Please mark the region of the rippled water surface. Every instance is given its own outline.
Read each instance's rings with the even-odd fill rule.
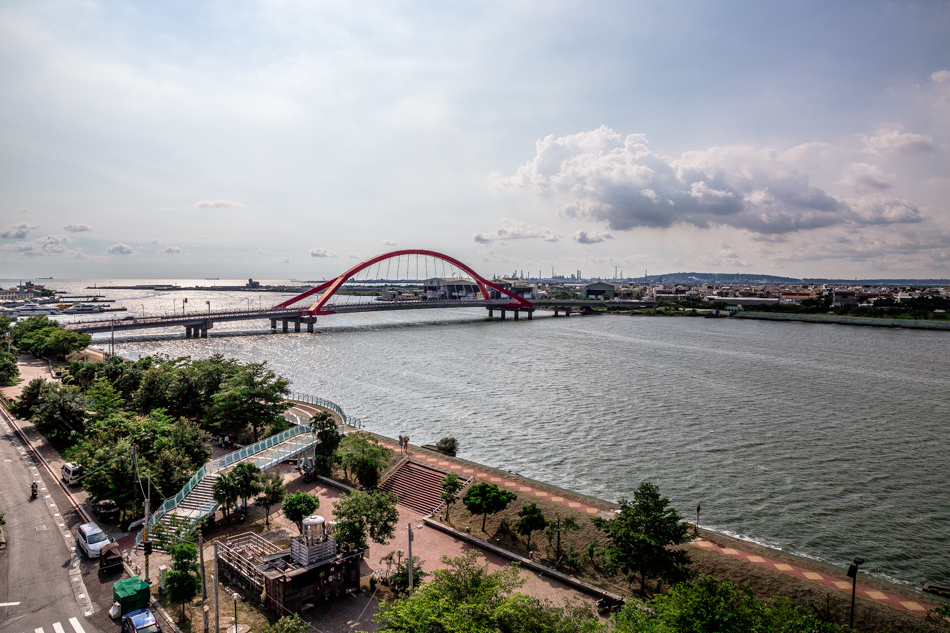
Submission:
[[[330,398],[383,434],[407,434],[420,445],[450,434],[461,442],[460,456],[609,500],[630,497],[641,480],[653,481],[688,518],[701,501],[703,525],[843,567],[858,554],[868,561],[862,569],[881,577],[918,586],[924,582],[950,584],[950,448],[948,386],[950,333],[724,319],[601,316],[489,322],[483,310],[447,310],[321,317],[315,334],[270,334],[262,321],[216,326],[208,340],[185,340],[177,329],[143,340],[117,339],[116,352],[132,357],[154,353],[200,357],[217,352],[246,361],[264,360],[293,382],[293,389]],[[137,291],[114,291],[134,311],[171,310],[174,295]],[[258,300],[258,296],[192,293],[189,306],[240,307]]]

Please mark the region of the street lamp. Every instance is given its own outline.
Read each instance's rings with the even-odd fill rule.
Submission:
[[[413,528],[411,521],[408,524],[408,553],[407,557],[408,567],[408,594],[411,595],[413,588],[413,568],[412,545],[414,539]],[[420,530],[424,525],[420,525],[415,527]]]
[[[234,592],[231,597],[234,604],[234,618],[233,633],[238,633],[237,612],[237,606],[240,599],[240,595],[236,592]]]
[[[847,576],[853,578],[852,594],[850,616],[850,628],[853,629],[854,623],[855,596],[856,592],[856,579],[858,571],[858,567],[865,562],[863,558],[857,556],[849,567],[847,574]]]
[[[210,317],[211,313],[210,304],[210,300],[207,300],[206,303],[207,304],[209,317]]]
[[[183,317],[185,314],[185,305],[187,304],[188,300],[187,298],[183,298]]]

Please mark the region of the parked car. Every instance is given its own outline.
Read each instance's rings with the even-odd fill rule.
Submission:
[[[82,551],[90,558],[98,558],[100,555],[100,551],[112,541],[95,523],[86,523],[79,526],[76,536],[77,543]]]
[[[76,485],[79,481],[81,468],[80,464],[73,462],[66,462],[61,468],[61,479],[68,485]]]
[[[93,504],[92,509],[98,519],[108,522],[117,522],[119,519],[120,512],[116,503],[110,499],[104,499]]]
[[[122,622],[121,633],[161,633],[161,628],[157,620],[150,609],[145,608],[130,612],[123,617]]]

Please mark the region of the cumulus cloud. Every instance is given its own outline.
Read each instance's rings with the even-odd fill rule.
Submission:
[[[887,195],[868,195],[851,202],[855,224],[880,225],[915,223],[922,221],[921,215],[918,209],[905,201]]]
[[[128,255],[137,253],[131,248],[127,245],[123,243],[117,243],[106,249],[106,253],[112,255]]]
[[[87,232],[92,231],[92,228],[85,224],[68,224],[63,227],[66,231],[73,233]]]
[[[30,230],[37,228],[37,225],[28,223],[19,223],[17,224],[8,226],[0,231],[0,238],[11,239],[21,239],[26,237]]]
[[[61,235],[51,235],[49,236],[41,237],[28,242],[17,242],[0,246],[0,252],[16,253],[34,257],[67,253],[76,254],[65,246],[72,241],[67,236]]]
[[[556,242],[561,238],[551,230],[545,227],[532,226],[515,220],[503,218],[501,227],[497,228],[493,233],[476,233],[473,237],[474,241],[481,244],[490,244],[501,241],[508,240],[531,239],[541,239],[550,242]]]
[[[846,169],[845,182],[858,191],[882,191],[892,187],[892,178],[886,175],[878,166],[865,163],[853,163]]]
[[[266,249],[262,248],[258,248],[256,252],[259,254],[267,254],[269,251]]]
[[[279,258],[275,261],[278,263],[281,263],[286,264],[290,263],[290,259],[285,257],[281,258]]]
[[[779,234],[846,224],[863,224],[869,216],[864,212],[810,184],[808,177],[797,170],[793,159],[774,150],[748,147],[720,147],[686,153],[676,159],[653,153],[644,134],[621,135],[603,126],[599,129],[563,137],[549,136],[537,142],[536,158],[521,166],[513,176],[496,179],[500,188],[531,190],[556,202],[561,216],[593,219],[605,223],[611,230],[629,230],[637,228],[666,228],[679,224],[701,228],[728,227],[759,234]],[[864,169],[864,186],[884,183],[872,170]],[[918,221],[914,214],[898,214],[902,221]]]
[[[319,248],[315,248],[310,251],[310,257],[327,258],[331,258],[337,256],[335,252],[329,251]]]
[[[180,247],[174,246],[168,246],[163,248],[158,251],[158,254],[179,254],[183,251]]]
[[[212,200],[206,199],[202,199],[195,204],[196,207],[207,208],[236,208],[245,207],[242,203],[235,201],[223,199],[216,199]]]
[[[614,237],[608,232],[595,232],[589,233],[583,230],[578,230],[571,236],[575,241],[582,244],[590,244],[601,243]]]
[[[397,244],[395,241],[391,240],[384,240],[381,244],[388,246],[396,246]]]
[[[935,143],[933,138],[924,135],[904,132],[897,130],[892,130],[872,136],[868,136],[863,139],[866,149],[874,153],[887,155],[888,154],[910,155],[925,154],[935,151]]]

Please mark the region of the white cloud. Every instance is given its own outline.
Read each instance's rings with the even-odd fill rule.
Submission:
[[[269,250],[267,249],[262,248],[258,248],[256,252],[259,254],[265,254],[269,253]]]
[[[887,176],[878,166],[865,163],[853,163],[848,166],[846,172],[844,182],[860,192],[875,191],[882,191],[888,189],[892,186],[892,177]]]
[[[158,251],[158,254],[179,254],[183,251],[180,247],[174,246],[168,246],[163,248]]]
[[[590,244],[601,243],[614,237],[608,232],[599,232],[589,233],[583,230],[578,230],[571,236],[575,241],[582,244]]]
[[[284,257],[283,258],[279,258],[275,261],[278,263],[286,264],[290,263],[291,259]]]
[[[52,235],[38,238],[28,242],[17,242],[0,246],[0,252],[18,253],[33,257],[38,256],[45,256],[66,253],[76,254],[76,252],[68,250],[66,245],[72,241],[65,235]]]
[[[397,244],[395,241],[391,240],[384,240],[381,245],[392,246],[396,246]]]
[[[537,155],[510,177],[497,180],[499,187],[530,190],[557,201],[560,216],[585,217],[604,222],[611,230],[629,230],[637,228],[668,228],[678,224],[701,228],[730,227],[760,234],[779,234],[849,224],[864,224],[869,216],[864,209],[853,209],[849,203],[809,184],[809,178],[798,171],[792,157],[768,148],[722,147],[684,153],[678,160],[653,153],[644,134],[623,136],[603,126],[597,130],[556,138],[551,135],[537,142]],[[869,165],[856,175],[865,188],[879,189],[886,184],[883,175]],[[920,219],[913,213],[884,214],[896,222],[915,222]],[[916,209],[908,203],[903,203],[907,209]]]
[[[503,218],[502,221],[503,226],[499,227],[492,234],[476,233],[473,237],[474,241],[481,244],[491,244],[499,241],[508,240],[531,239],[540,239],[550,242],[556,242],[561,238],[551,230],[545,227],[532,226],[512,219]]]
[[[212,200],[206,199],[202,199],[195,204],[196,207],[207,208],[234,208],[245,207],[242,203],[235,201],[223,199],[216,199]]]
[[[319,248],[315,248],[310,250],[310,257],[325,258],[332,258],[337,256],[335,252],[329,251]]]
[[[37,225],[28,223],[20,223],[8,226],[2,230],[0,230],[0,238],[11,239],[21,239],[26,237],[30,230],[37,228]]]
[[[935,149],[935,144],[933,138],[920,134],[908,133],[897,130],[891,130],[886,132],[882,132],[874,136],[868,136],[864,138],[865,147],[870,151],[877,154],[889,154],[912,155],[932,153]]]
[[[136,251],[127,245],[123,243],[116,243],[108,248],[106,251],[107,254],[114,255],[125,255],[136,254]]]
[[[85,224],[68,224],[63,227],[66,231],[73,233],[87,232],[92,231],[92,228]]]

